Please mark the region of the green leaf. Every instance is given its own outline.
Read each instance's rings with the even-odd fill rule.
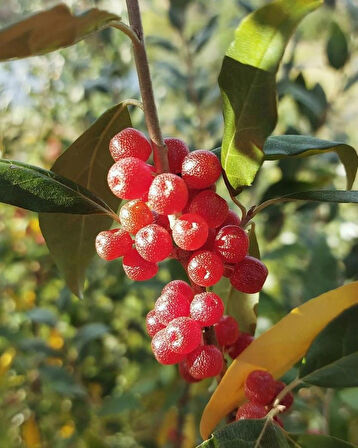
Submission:
[[[132,126],[127,108],[121,103],[106,112],[59,157],[53,167],[53,171],[66,176],[92,191],[107,202],[113,210],[117,210],[120,203],[119,199],[112,194],[107,184],[107,173],[113,162],[108,149],[110,139],[118,132],[123,129]],[[94,240],[99,231],[110,228],[113,219],[107,216],[80,216],[57,214],[59,215],[40,214],[40,221],[41,230],[51,253],[58,267],[65,277],[67,285],[75,295],[82,297],[86,269],[95,252]]]
[[[358,388],[354,387],[356,388],[346,388],[340,391],[339,392],[339,397],[346,405],[350,406],[353,410],[358,411]]]
[[[283,433],[276,424],[270,423],[264,428],[265,420],[258,420],[252,419],[250,420],[240,420],[228,425],[221,429],[214,432],[212,436],[197,447],[198,448],[253,448],[257,447],[262,448],[290,448],[290,447]],[[257,441],[261,434],[262,432],[263,434],[258,446]]]
[[[328,39],[326,48],[327,56],[329,62],[332,67],[338,70],[342,68],[345,65],[349,58],[349,52],[347,39],[345,35],[342,30],[337,23],[333,23],[331,27],[330,35]]]
[[[97,339],[109,332],[109,328],[105,325],[101,323],[91,323],[85,325],[79,329],[76,335],[75,339],[77,347],[79,351],[83,349],[88,343],[95,339]]]
[[[296,444],[292,443],[292,448],[299,448],[297,447],[304,448],[353,448],[357,446],[347,442],[334,437],[323,435],[296,434],[289,434],[291,440],[293,440]]]
[[[111,397],[105,400],[101,408],[99,409],[98,414],[101,417],[105,417],[114,416],[128,410],[138,409],[140,406],[139,400],[132,394],[126,393],[118,397]]]
[[[279,202],[283,202],[293,200],[298,200],[318,202],[339,203],[358,203],[358,191],[356,190],[344,191],[346,190],[317,190],[315,191],[309,191],[293,193],[288,194],[284,195],[279,198],[272,199],[272,201]]]
[[[26,313],[29,319],[34,322],[46,324],[52,327],[56,325],[57,319],[54,313],[48,309],[44,308],[33,308]]]
[[[60,4],[50,9],[36,14],[22,21],[8,27],[0,31],[0,61],[16,58],[22,58],[31,56],[44,54],[58,49],[72,45],[84,38],[89,34],[106,27],[110,22],[121,19],[117,15],[94,8],[89,10],[78,16],[74,16],[65,4]]]
[[[86,394],[86,392],[82,385],[78,384],[73,376],[66,370],[62,367],[52,366],[42,366],[39,370],[41,378],[46,384],[54,390],[61,395],[67,396],[84,397]]]
[[[300,368],[299,376],[303,381],[307,383],[324,387],[351,387],[358,386],[358,378],[357,374],[358,366],[358,340],[357,335],[358,305],[355,305],[342,313],[332,321],[320,332],[311,345]]]
[[[37,212],[55,213],[84,214],[88,215],[95,214],[108,214],[112,213],[111,208],[102,200],[96,197],[92,192],[67,178],[50,171],[34,166],[15,161],[0,159],[0,202],[20,207]]]
[[[223,168],[233,189],[237,191],[243,186],[247,186],[251,184],[263,160],[263,147],[265,139],[272,133],[277,121],[276,89],[275,78],[278,67],[289,39],[299,22],[310,12],[320,6],[322,0],[276,0],[247,16],[240,24],[235,33],[235,38],[226,53],[220,75],[219,80],[224,106],[224,118],[225,124],[221,158]]]
[[[345,168],[347,179],[347,189],[351,189],[357,173],[358,165],[358,156],[355,149],[351,146],[340,142],[322,140],[311,136],[293,135],[282,135],[280,136],[272,136],[267,139],[264,146],[265,160],[273,160],[284,159],[290,157],[304,157],[321,154],[329,152],[336,152]]]

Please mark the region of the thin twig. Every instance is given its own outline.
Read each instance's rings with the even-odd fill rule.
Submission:
[[[222,170],[222,174],[224,181],[224,182],[232,200],[240,209],[241,211],[241,221],[244,221],[246,217],[246,209],[244,205],[236,198],[234,193],[235,193],[231,186],[229,182],[226,174],[224,170]]]
[[[141,45],[141,43],[136,33],[126,24],[122,22],[113,22],[113,23],[109,25],[117,29],[118,29],[128,36],[131,40],[134,46],[135,45]]]
[[[302,382],[302,379],[297,377],[297,378],[287,385],[278,395],[275,400],[273,404],[274,407],[278,406],[283,398],[292,390]]]
[[[130,105],[137,107],[144,111],[143,103],[135,99],[128,99],[122,102],[125,106]]]

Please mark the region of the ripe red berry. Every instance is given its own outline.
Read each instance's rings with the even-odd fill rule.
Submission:
[[[175,280],[170,282],[162,289],[162,294],[174,295],[179,294],[185,296],[188,301],[190,302],[193,300],[194,294],[192,289],[190,285],[184,281],[182,280]]]
[[[155,310],[150,310],[152,311],[149,311],[146,317],[146,326],[147,332],[150,337],[153,337],[157,332],[161,330],[166,327],[158,320],[158,319],[155,313]]]
[[[286,407],[287,408],[283,411],[285,412],[290,409],[294,401],[294,397],[292,393],[290,392],[289,392],[281,399],[280,404]],[[275,401],[275,399],[279,394],[286,386],[285,382],[280,381],[276,381],[275,384],[276,388],[275,395],[273,401]]]
[[[171,173],[164,173],[155,177],[150,187],[148,195],[148,199],[150,207],[159,214],[168,215],[181,212],[188,200],[188,191],[185,183],[181,177]]]
[[[218,232],[216,236],[215,243],[215,250],[221,255],[225,262],[230,263],[237,263],[244,259],[247,254],[249,247],[249,239],[246,232],[241,227],[229,225],[221,228]]]
[[[128,157],[121,159],[110,168],[107,179],[109,187],[115,196],[124,199],[139,199],[147,192],[152,182],[152,173],[148,165],[143,161],[134,157]]]
[[[152,340],[151,346],[155,357],[159,363],[167,365],[174,364],[178,363],[184,359],[185,355],[173,352],[169,347],[167,338],[166,329],[162,329],[155,334]]]
[[[205,292],[200,294],[195,295],[193,300],[190,306],[190,313],[191,317],[195,320],[202,326],[209,326],[213,325],[219,321],[223,314],[224,310],[224,306],[222,301],[219,296],[212,292]]]
[[[155,263],[163,260],[169,256],[172,251],[173,247],[171,237],[167,231],[162,227],[155,224],[151,224],[145,227],[144,227],[137,232],[135,239],[135,245],[138,252],[145,260]]]
[[[158,214],[157,212],[153,211],[152,212],[154,219],[154,223],[164,228],[170,233],[171,233],[170,223],[168,217],[169,216]]]
[[[205,243],[200,249],[203,250],[215,251],[215,240],[217,233],[217,229],[213,228],[209,228],[208,235],[207,239]]]
[[[203,189],[208,187],[217,181],[221,174],[221,165],[214,153],[204,150],[196,150],[187,155],[184,159],[182,165],[182,176],[189,188],[198,189]]]
[[[166,329],[169,347],[172,351],[183,354],[187,354],[191,352],[198,347],[201,342],[202,337],[202,333],[200,325],[194,320],[188,317],[179,317],[172,320],[168,325]]]
[[[156,315],[158,319],[162,324],[167,325],[174,319],[178,317],[188,317],[190,314],[190,306],[189,302],[184,295],[179,294],[181,293],[174,294],[164,293],[157,299],[155,305],[155,309]]]
[[[255,338],[248,333],[240,333],[238,338],[232,345],[228,346],[227,351],[227,352],[232,359],[234,359],[243,351],[249,346],[254,339]]]
[[[230,277],[230,281],[234,288],[241,292],[248,293],[250,294],[259,292],[262,288],[265,281],[267,277],[268,273],[267,267],[259,260],[255,258],[250,256],[246,256],[242,261],[236,264],[232,276]]]
[[[114,230],[103,231],[98,234],[96,238],[95,244],[98,255],[105,260],[110,261],[122,256],[126,254],[132,247],[133,242],[129,233],[124,230],[120,229],[112,229]]]
[[[154,219],[153,215],[151,211],[147,205],[143,202],[139,200],[133,200],[128,202],[121,207],[119,215],[122,226],[124,229],[133,234],[135,234],[142,228],[148,225],[153,223]]]
[[[151,145],[143,133],[133,128],[126,128],[114,136],[111,140],[109,145],[109,149],[112,156],[115,161],[127,157],[135,157],[145,161],[148,159],[152,151]]]
[[[188,209],[190,213],[194,213],[199,215],[204,218],[207,223],[209,227],[215,228],[221,226],[227,216],[228,212],[228,205],[226,201],[221,197],[217,194],[211,190],[204,190],[195,196],[191,202]]]
[[[236,420],[249,419],[259,419],[263,418],[267,415],[267,411],[265,407],[265,406],[256,403],[250,402],[248,402],[239,407],[237,412],[236,415]]]
[[[237,322],[232,316],[224,315],[216,325],[214,326],[217,340],[219,345],[224,347],[231,345],[238,339],[239,335],[239,327]]]
[[[123,267],[124,271],[129,278],[136,281],[143,281],[148,280],[156,275],[158,270],[158,266],[154,263],[149,262],[143,259],[139,254],[136,249],[132,248],[123,258]]]
[[[206,241],[208,236],[208,226],[204,219],[200,216],[195,214],[185,214],[178,218],[173,227],[172,233],[174,241],[179,247],[185,250],[191,250],[191,251],[199,249]]]
[[[212,345],[201,345],[195,349],[195,350],[188,354],[186,359],[189,373],[194,378],[198,380],[211,377],[218,375],[222,371],[223,367],[223,357],[221,352],[216,346]]]
[[[222,225],[222,227],[229,225],[240,226],[241,222],[240,218],[239,217],[234,211],[230,210],[229,210],[228,214],[225,220]]]
[[[175,174],[181,172],[182,163],[185,157],[189,152],[189,148],[182,140],[175,138],[165,138],[164,141],[167,147],[168,151],[168,159],[170,172]]]
[[[220,257],[213,252],[207,251],[199,251],[194,253],[192,257],[191,257],[187,266],[187,270],[189,278],[195,283],[201,286],[211,286],[217,283],[221,279],[223,272],[223,263]]]
[[[263,405],[267,405],[271,403],[275,396],[276,390],[276,383],[274,379],[270,373],[266,371],[262,370],[255,370],[250,373],[246,379],[245,386],[245,395],[248,400],[255,403]]]
[[[189,383],[194,383],[199,381],[201,380],[196,379],[189,374],[188,368],[186,359],[185,359],[178,364],[179,372],[179,373],[183,380]]]

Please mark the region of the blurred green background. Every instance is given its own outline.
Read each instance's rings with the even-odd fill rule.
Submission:
[[[200,442],[198,428],[201,412],[214,386],[210,380],[188,387],[179,379],[175,366],[159,366],[152,357],[149,340],[145,331],[144,318],[166,282],[181,275],[175,263],[162,263],[160,274],[152,281],[134,284],[123,275],[120,260],[107,263],[96,258],[90,266],[84,300],[80,301],[69,293],[43,241],[36,214],[0,204],[0,447],[52,448],[191,447]],[[123,99],[140,97],[128,39],[117,30],[111,29],[93,35],[73,47],[44,56],[0,64],[0,149],[4,157],[50,168],[56,157],[78,137],[101,113]],[[184,139],[192,149],[211,149],[220,145],[223,128],[219,90],[216,82],[224,53],[240,20],[250,11],[268,2],[261,0],[147,0],[141,2],[154,87],[163,134]],[[275,133],[308,134],[327,139],[344,141],[358,148],[358,4],[353,0],[328,0],[326,5],[305,19],[288,46],[278,78],[279,120]],[[269,267],[270,275],[260,299],[258,333],[266,329],[293,307],[323,292],[358,278],[358,233],[357,210],[354,205],[292,204],[267,208],[255,221],[263,260]],[[358,444],[358,389],[328,390],[313,387],[301,389],[296,398],[294,409],[284,420],[289,431],[324,432]],[[240,195],[245,205],[257,204],[273,192],[277,195],[298,189],[345,188],[344,170],[335,154],[327,154],[317,157],[265,163],[253,187]],[[4,27],[31,13],[55,5],[53,0],[9,0],[0,4],[0,26]],[[124,0],[67,0],[66,4],[78,12],[96,6],[126,16]],[[133,109],[134,126],[145,130],[142,112]],[[183,428],[184,440],[178,440],[177,428]]]

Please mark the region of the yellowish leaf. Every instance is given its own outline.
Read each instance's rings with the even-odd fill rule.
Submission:
[[[10,367],[16,354],[16,352],[14,348],[8,348],[0,357],[0,377],[6,374]]]
[[[29,419],[26,420],[22,426],[22,436],[25,448],[41,448],[42,446],[40,432],[36,422],[35,418],[32,414]]]

